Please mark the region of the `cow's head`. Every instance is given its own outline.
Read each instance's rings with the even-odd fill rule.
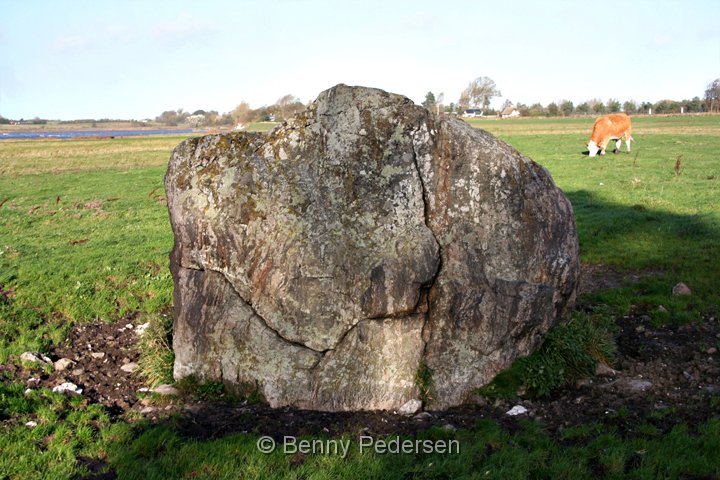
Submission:
[[[589,157],[595,157],[599,150],[599,148],[595,142],[591,140],[592,141],[587,142],[587,145],[589,153]]]

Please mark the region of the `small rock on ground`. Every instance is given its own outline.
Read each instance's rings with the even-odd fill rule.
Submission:
[[[76,363],[72,360],[67,358],[62,358],[54,362],[54,370],[57,371],[63,371],[75,364]]]
[[[138,367],[138,364],[134,362],[130,362],[121,366],[120,369],[125,372],[130,373],[134,372]]]
[[[612,377],[616,376],[617,372],[615,370],[608,366],[603,363],[597,363],[595,371],[595,375],[597,376],[606,377]]]
[[[419,411],[422,406],[422,402],[417,399],[411,399],[404,404],[398,409],[398,413],[402,415],[413,415]]]
[[[514,416],[520,415],[524,414],[528,412],[527,408],[521,405],[515,405],[515,406],[510,409],[510,410],[506,412],[507,415]]]
[[[49,364],[52,363],[51,359],[44,355],[40,353],[34,353],[29,351],[27,352],[23,352],[20,357],[20,360],[25,362],[32,363],[45,363]]]
[[[160,395],[167,396],[173,395],[175,396],[179,395],[179,390],[173,386],[168,384],[162,384],[152,390],[152,392],[156,393]]]
[[[52,391],[58,393],[64,393],[81,394],[83,390],[73,383],[69,382],[65,382],[52,388]]]
[[[682,282],[679,282],[674,286],[672,290],[672,294],[678,296],[686,296],[691,295],[692,292],[688,286]]]

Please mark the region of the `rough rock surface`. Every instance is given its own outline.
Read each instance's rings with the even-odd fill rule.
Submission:
[[[579,270],[577,238],[570,204],[544,169],[491,135],[455,119],[436,116],[406,98],[374,89],[339,85],[324,92],[304,112],[265,135],[245,133],[206,136],[185,141],[174,150],[165,180],[175,245],[170,259],[175,285],[174,351],[176,379],[192,374],[204,379],[220,380],[240,391],[259,391],[271,405],[325,410],[396,409],[421,396],[426,408],[439,409],[462,403],[472,389],[484,385],[516,358],[531,352],[551,325],[566,317],[573,306]]]

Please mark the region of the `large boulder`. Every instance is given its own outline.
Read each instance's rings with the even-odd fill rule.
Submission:
[[[305,111],[265,135],[241,132],[186,140],[173,151],[165,181],[175,244],[170,259],[175,284],[174,321],[175,378],[193,375],[206,380],[219,380],[239,392],[258,391],[271,405],[326,410],[397,409],[411,399],[423,399],[426,408],[439,409],[460,404],[472,390],[491,381],[494,375],[537,347],[547,329],[571,313],[578,277],[578,246],[571,206],[546,170],[485,131],[474,129],[460,120],[435,115],[402,96],[375,89],[339,85],[324,92]]]

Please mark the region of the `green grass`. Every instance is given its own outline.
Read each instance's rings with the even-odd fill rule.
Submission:
[[[719,313],[720,254],[720,116],[684,117],[634,117],[634,152],[591,159],[581,154],[592,127],[592,118],[475,121],[548,169],[574,205],[583,263],[603,264],[622,272],[652,273],[635,285],[586,295],[579,302],[593,307],[552,332],[538,354],[519,361],[495,388],[513,393],[521,384],[539,396],[587,372],[596,359],[612,357],[611,319],[630,310],[651,315],[655,324],[700,321]],[[72,324],[97,320],[111,321],[127,315],[141,315],[153,325],[141,366],[150,382],[167,381],[172,357],[166,337],[173,290],[167,262],[172,239],[161,183],[170,151],[183,137],[60,141],[0,142],[0,364],[25,350],[42,351],[61,341]],[[79,456],[106,462],[122,478],[528,478],[665,478],[720,475],[720,421],[716,417],[698,426],[679,425],[664,435],[650,421],[631,438],[601,424],[576,425],[554,438],[529,421],[511,433],[488,420],[456,433],[433,429],[421,434],[421,438],[457,438],[462,451],[455,455],[384,455],[352,450],[348,459],[325,455],[260,454],[254,446],[259,434],[236,434],[208,442],[180,437],[173,421],[155,427],[129,417],[112,421],[98,405],[86,405],[81,397],[69,398],[41,390],[25,396],[23,387],[7,377],[0,382],[0,478],[72,478],[86,473]],[[694,291],[691,297],[672,297],[670,288],[681,280]],[[205,385],[197,391],[202,398],[222,395],[219,385]],[[674,174],[677,157],[681,157],[682,175]],[[431,391],[423,371],[417,380]],[[38,427],[25,427],[27,421],[37,421]],[[533,386],[529,378],[543,379]],[[250,127],[264,130],[271,124]]]
[[[428,441],[424,445],[446,445],[446,453],[409,452],[404,454],[378,453],[372,446],[361,449],[360,436],[346,436],[332,440],[348,442],[348,454],[344,459],[340,452],[297,454],[290,445],[284,446],[282,439],[277,439],[277,449],[271,454],[261,453],[256,446],[260,436],[256,434],[233,434],[219,439],[200,441],[182,437],[176,432],[180,418],[155,426],[143,422],[112,422],[97,405],[84,405],[81,397],[67,397],[45,391],[24,395],[20,387],[0,384],[0,406],[13,419],[4,424],[0,444],[0,474],[1,478],[40,479],[73,478],[87,473],[85,467],[74,459],[81,457],[99,460],[123,479],[208,478],[248,478],[252,479],[295,478],[331,479],[458,478],[676,478],[680,476],[717,476],[720,472],[717,452],[720,447],[720,419],[710,419],[692,432],[682,424],[661,436],[652,425],[645,425],[643,434],[625,438],[614,429],[592,424],[567,429],[560,439],[553,439],[533,421],[521,421],[511,434],[490,420],[481,420],[471,429],[455,431],[435,428],[419,433],[416,439],[392,435],[373,439],[387,442],[409,440]],[[305,440],[327,440],[331,437],[301,437]],[[27,421],[37,422],[35,427],[24,426]],[[452,440],[456,446],[451,450],[447,447]]]
[[[163,167],[121,170],[86,171],[81,175],[73,173],[51,174],[46,173],[0,178],[0,198],[8,198],[0,210],[0,281],[3,289],[12,291],[12,299],[0,308],[0,312],[21,318],[21,323],[0,319],[0,361],[25,349],[39,349],[49,340],[57,341],[57,335],[50,333],[51,338],[19,340],[11,333],[28,334],[26,325],[37,324],[41,318],[49,324],[63,329],[77,321],[112,320],[133,312],[150,313],[169,308],[172,300],[172,280],[167,266],[172,240],[162,187]]]
[[[515,397],[519,391],[532,398],[546,397],[555,390],[583,378],[592,377],[598,362],[612,364],[616,350],[613,338],[615,332],[613,316],[604,308],[599,308],[592,313],[576,312],[568,323],[557,326],[549,331],[541,347],[530,356],[518,359],[511,368],[501,373],[488,385],[477,391],[487,397]]]

